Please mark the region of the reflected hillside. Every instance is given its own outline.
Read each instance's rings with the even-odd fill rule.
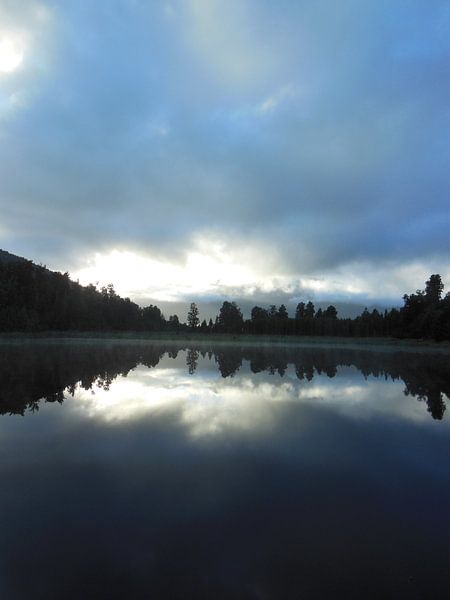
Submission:
[[[27,345],[0,346],[0,414],[24,414],[26,410],[36,410],[41,400],[48,402],[63,402],[66,395],[73,395],[77,386],[87,390],[97,387],[108,389],[114,379],[119,376],[125,376],[140,363],[150,368],[155,367],[167,350],[154,346],[148,346],[144,349],[136,346],[130,346],[97,344],[93,346],[85,344],[25,344]]]
[[[234,377],[240,372],[268,373],[276,377],[286,377],[288,370],[307,385],[317,376],[324,375],[331,379],[339,374],[339,369],[351,367],[356,368],[363,376],[403,381],[404,394],[425,402],[432,419],[442,419],[446,408],[444,397],[450,398],[450,363],[445,355],[429,355],[401,352],[374,352],[358,349],[314,347],[283,347],[223,346],[195,348],[169,343],[72,343],[38,343],[0,345],[0,414],[24,414],[38,409],[40,402],[62,402],[80,388],[85,390],[108,389],[119,376],[125,377],[140,364],[155,369],[163,358],[177,360],[175,366],[192,376],[206,368],[218,370],[223,378]]]

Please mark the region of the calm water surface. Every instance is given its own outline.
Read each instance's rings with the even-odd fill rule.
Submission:
[[[450,411],[446,411],[450,389],[450,356],[351,348],[224,346],[193,348],[171,344],[80,342],[0,344],[0,599],[230,598],[257,599],[386,598],[431,599],[450,598]]]

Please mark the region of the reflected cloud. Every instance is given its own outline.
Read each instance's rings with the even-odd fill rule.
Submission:
[[[21,414],[38,411],[42,402],[62,404],[68,397],[73,396],[65,405],[65,413],[111,425],[167,415],[181,424],[192,437],[200,437],[240,431],[257,434],[279,427],[290,410],[298,411],[295,418],[301,421],[304,409],[318,411],[322,414],[332,413],[351,420],[364,420],[382,418],[402,419],[418,423],[443,418],[446,408],[444,397],[450,394],[449,366],[445,355],[424,355],[412,353],[375,352],[333,347],[270,346],[263,348],[227,345],[188,347],[175,343],[105,343],[99,340],[95,342],[46,343],[0,345],[0,413]]]
[[[429,416],[424,406],[418,403],[412,403],[403,393],[402,383],[375,379],[360,384],[355,382],[355,374],[340,374],[332,381],[324,375],[317,376],[313,382],[303,382],[293,379],[267,381],[267,373],[251,377],[247,374],[226,381],[218,375],[214,378],[189,377],[183,369],[156,369],[150,373],[146,367],[140,366],[128,377],[117,380],[109,391],[102,388],[93,391],[78,389],[70,406],[71,413],[75,412],[82,418],[88,418],[111,424],[145,419],[166,414],[177,420],[193,438],[229,435],[235,432],[257,435],[265,434],[280,427],[285,420],[286,411],[300,409],[296,414],[301,418],[301,407],[333,412],[351,420],[368,420],[376,417],[407,420],[419,423],[429,422]]]

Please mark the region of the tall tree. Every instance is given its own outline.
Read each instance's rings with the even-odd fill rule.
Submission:
[[[444,285],[439,274],[431,274],[430,279],[426,282],[425,295],[427,302],[438,302],[441,300],[443,289],[444,291]]]
[[[314,304],[310,301],[309,301],[306,306],[304,316],[307,318],[313,318],[315,313],[315,309]]]
[[[305,303],[303,302],[301,302],[297,304],[295,318],[297,320],[304,318],[305,314]]]
[[[195,302],[190,303],[190,308],[187,315],[187,321],[190,328],[193,329],[197,328],[197,327],[199,323],[199,310]]]

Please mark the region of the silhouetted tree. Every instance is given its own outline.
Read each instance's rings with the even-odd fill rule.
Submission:
[[[306,304],[304,315],[307,318],[313,318],[315,313],[315,309],[314,304],[310,301]]]
[[[270,318],[273,322],[276,318],[278,313],[278,311],[275,305],[270,305],[268,312],[269,320]]]
[[[220,331],[228,333],[241,333],[243,329],[243,318],[242,313],[235,302],[224,301],[219,312],[217,323],[219,330]]]
[[[190,328],[194,330],[198,327],[199,321],[199,310],[195,302],[190,303],[190,308],[188,312],[187,319],[188,324]]]
[[[428,302],[438,303],[441,299],[444,288],[441,278],[439,274],[434,274],[430,276],[430,279],[426,282],[425,297]]]
[[[164,318],[158,306],[150,305],[142,309],[142,325],[144,330],[155,331],[161,330],[163,328]]]
[[[180,327],[180,324],[178,316],[175,314],[170,316],[169,317],[168,325],[170,330],[174,331],[178,331]]]
[[[305,316],[305,304],[304,302],[300,302],[297,304],[295,317],[297,321],[298,320],[303,319]]]
[[[337,319],[337,310],[333,305],[329,305],[326,309],[324,313],[324,317],[327,318],[335,320]]]
[[[258,306],[254,306],[251,311],[251,327],[250,331],[253,333],[259,333],[259,334],[267,332],[268,326],[268,311]]]
[[[258,306],[256,306],[252,308],[251,313],[251,317],[252,321],[264,321],[268,318],[268,314],[266,310]]]
[[[285,305],[283,304],[281,304],[278,310],[278,318],[284,320],[289,319],[288,312]]]
[[[448,302],[447,298],[442,299],[442,294],[444,287],[440,275],[432,274],[426,284],[425,291],[417,290],[415,294],[403,295],[404,305],[400,312],[401,318],[399,326],[397,327],[396,334],[402,337],[429,338],[433,338],[437,340],[448,339],[448,331],[450,328],[450,317],[448,313]]]

